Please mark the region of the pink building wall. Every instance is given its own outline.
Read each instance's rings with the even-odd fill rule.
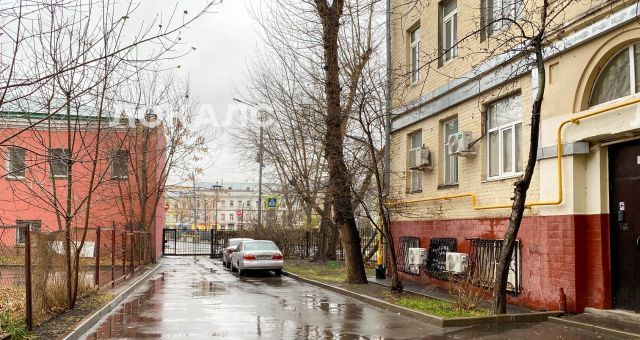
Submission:
[[[64,217],[56,214],[56,207],[62,215],[66,209],[67,178],[52,179],[48,155],[50,149],[66,149],[71,137],[73,166],[72,171],[72,209],[75,213],[72,222],[72,228],[82,228],[84,225],[93,164],[97,143],[98,147],[98,160],[94,180],[88,227],[93,228],[114,226],[118,229],[140,230],[135,221],[139,220],[143,208],[139,204],[140,171],[133,171],[141,165],[141,127],[132,128],[107,126],[100,130],[99,144],[95,121],[78,121],[70,135],[60,121],[53,122],[50,130],[46,121],[37,127],[27,130],[0,146],[0,225],[15,225],[18,220],[40,220],[42,231],[53,231],[64,228]],[[148,191],[150,198],[146,208],[148,217],[155,211],[155,217],[150,230],[155,238],[156,258],[161,255],[162,230],[164,226],[164,199],[155,202],[156,193],[162,190],[161,182],[164,168],[164,142],[162,127],[149,130],[147,182],[154,183]],[[7,176],[7,147],[20,147],[26,150],[25,161],[25,178],[14,179]],[[111,170],[113,150],[125,149],[131,152],[127,178],[112,178]],[[16,230],[12,232],[0,231],[0,248],[16,248]],[[0,129],[0,141],[22,130],[23,121],[15,120],[15,126]]]

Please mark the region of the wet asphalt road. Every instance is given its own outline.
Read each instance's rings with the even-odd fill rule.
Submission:
[[[141,287],[113,312],[102,319],[85,337],[89,339],[122,338],[171,338],[184,337],[205,339],[210,338],[239,339],[437,339],[446,338],[469,339],[530,339],[580,339],[597,338],[597,334],[549,323],[510,325],[506,327],[477,327],[456,329],[436,327],[368,305],[346,297],[285,277],[276,277],[268,273],[262,273],[240,278],[235,274],[223,268],[221,262],[203,257],[163,258],[163,266],[153,279]]]

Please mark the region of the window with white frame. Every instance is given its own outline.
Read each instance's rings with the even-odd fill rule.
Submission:
[[[422,172],[418,170],[414,170],[410,169],[414,164],[413,163],[417,153],[421,152],[422,148],[422,134],[420,130],[409,135],[409,150],[408,154],[409,160],[408,164],[410,168],[408,169],[410,178],[409,181],[409,191],[412,192],[422,191]]]
[[[523,0],[487,0],[487,35],[491,36],[504,27],[509,25],[510,20],[514,20],[520,17],[523,6],[522,7]]]
[[[444,148],[443,153],[444,157],[443,161],[444,183],[442,184],[449,185],[458,184],[458,159],[457,155],[451,153],[449,149],[449,137],[453,134],[458,133],[458,121],[457,117],[448,120],[443,123],[444,137]]]
[[[234,207],[234,202],[235,201],[231,200],[230,199],[229,204],[230,207]]]
[[[16,245],[25,245],[26,241],[26,232],[25,227],[28,227],[30,231],[35,232],[40,231],[41,227],[41,221],[37,220],[32,221],[19,220],[15,221],[18,226],[16,230]]]
[[[421,44],[420,27],[417,27],[410,32],[410,55],[411,79],[411,83],[415,83],[420,80],[420,48]]]
[[[68,165],[70,154],[68,149],[51,149],[49,153],[50,159],[51,175],[54,177],[67,177],[68,173]]]
[[[522,118],[521,95],[515,95],[491,104],[488,109],[487,115],[488,141],[487,145],[488,153],[488,178],[498,178],[516,175],[522,171]]]
[[[441,5],[442,13],[441,37],[442,45],[443,61],[446,62],[456,57],[457,53],[456,42],[457,44],[457,0],[448,0]]]
[[[25,178],[25,171],[26,167],[25,158],[26,150],[22,148],[18,147],[7,147],[6,160],[7,178],[13,178],[11,179],[21,178]]]
[[[600,72],[595,82],[590,99],[590,106],[594,106],[633,94],[640,92],[640,44],[635,44],[625,48],[607,62]]]
[[[232,213],[230,214],[229,215],[229,221],[233,221],[234,219],[234,214]]]

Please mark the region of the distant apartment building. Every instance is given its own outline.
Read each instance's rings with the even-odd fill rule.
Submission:
[[[70,216],[70,225],[73,230],[83,229],[88,210],[89,228],[112,227],[134,231],[145,231],[153,234],[156,244],[156,256],[160,256],[162,228],[164,224],[164,202],[155,199],[163,189],[164,139],[162,127],[146,128],[139,124],[130,127],[127,120],[103,119],[98,137],[98,121],[96,117],[75,115],[67,121],[66,116],[56,115],[49,117],[43,113],[1,112],[0,117],[0,140],[8,139],[0,147],[0,226],[29,225],[31,229],[46,232],[66,229],[65,216]],[[0,252],[20,252],[25,243],[25,227],[14,228],[0,228]],[[92,171],[95,160],[96,172]]]
[[[222,184],[210,182],[197,182],[195,186],[181,185],[167,186],[165,197],[167,207],[166,228],[190,229],[215,229],[234,230],[252,227],[257,223],[258,195],[258,186],[253,183],[228,183]],[[263,209],[263,217],[268,214],[267,209]]]
[[[437,2],[422,2],[420,6],[397,0],[391,0],[390,50],[392,71],[402,70],[405,78],[396,78],[392,97],[391,176],[391,198],[405,203],[392,210],[392,230],[396,240],[403,280],[441,285],[446,281],[444,255],[446,251],[468,254],[474,271],[483,283],[490,284],[510,212],[514,183],[523,173],[529,145],[532,101],[538,90],[538,74],[535,69],[515,70],[517,56],[496,54],[486,60],[479,60],[473,52],[495,48],[495,42],[509,25],[491,25],[479,34],[468,36],[480,28],[481,18],[496,12],[485,13],[489,7],[518,21],[519,9],[535,2],[450,0]],[[541,133],[536,166],[509,276],[510,303],[541,310],[558,310],[560,289],[566,293],[570,312],[581,312],[587,307],[612,308],[640,311],[640,201],[634,196],[640,193],[640,27],[637,4],[619,1],[570,3],[562,17],[562,29],[553,33],[554,44],[545,48],[546,92],[541,110]],[[416,269],[407,262],[408,248],[427,248],[427,262]],[[445,51],[431,67],[423,68],[428,56],[438,55],[437,51]],[[562,155],[558,158],[558,137],[562,146]]]

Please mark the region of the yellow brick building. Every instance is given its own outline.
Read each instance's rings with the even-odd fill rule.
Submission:
[[[467,1],[411,2],[391,0],[389,28],[390,77],[392,118],[390,197],[406,203],[398,205],[392,213],[392,227],[397,241],[403,275],[406,280],[443,284],[442,263],[437,260],[438,248],[469,254],[473,269],[481,276],[490,277],[510,210],[505,208],[483,209],[490,206],[510,206],[514,181],[521,177],[528,155],[532,101],[538,90],[538,71],[520,66],[521,56],[500,48],[513,31],[509,20],[492,21],[498,11],[503,17],[520,23],[535,14],[541,2],[510,0]],[[571,311],[582,311],[585,307],[618,308],[640,311],[640,281],[633,268],[640,268],[640,204],[633,199],[633,192],[640,192],[640,53],[640,28],[637,18],[637,3],[573,1],[550,24],[544,51],[546,76],[537,164],[526,201],[534,205],[526,210],[509,279],[513,303],[537,309],[557,309],[560,288],[566,293]],[[431,253],[427,263],[416,270],[404,256],[411,247],[427,248]],[[559,128],[563,152],[557,158],[557,139]]]

